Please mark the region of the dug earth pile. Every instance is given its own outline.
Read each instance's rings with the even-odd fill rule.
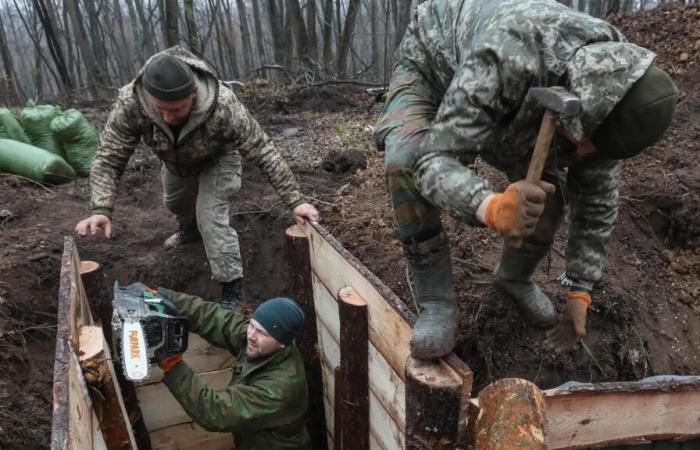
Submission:
[[[665,139],[651,150],[624,165],[619,222],[610,245],[607,271],[596,291],[585,344],[560,357],[542,351],[543,331],[524,324],[510,300],[493,286],[491,273],[500,255],[500,241],[490,230],[470,228],[446,218],[461,309],[459,342],[456,351],[474,371],[477,390],[497,378],[516,376],[536,381],[543,388],[569,381],[635,380],[653,374],[700,374],[700,151],[700,94],[695,87],[700,81],[700,6],[664,7],[649,12],[612,18],[631,40],[659,52],[659,65],[670,70],[682,91],[676,121]],[[8,174],[0,174],[0,448],[44,448],[49,446],[57,291],[63,236],[70,234],[76,222],[87,214],[87,185],[84,180],[57,187],[43,187]],[[394,234],[394,220],[385,190],[382,159],[372,145],[371,130],[380,107],[361,91],[317,87],[274,91],[262,87],[240,95],[275,140],[301,181],[302,187],[321,211],[324,223],[343,244],[412,307],[401,247]],[[158,161],[145,148],[138,148],[122,180],[115,216],[113,238],[91,237],[77,240],[81,259],[101,262],[110,281],[138,281],[210,297],[217,295],[219,286],[212,280],[201,243],[167,252],[161,245],[176,225],[162,205]],[[268,181],[252,166],[244,171],[243,188],[232,206],[232,220],[241,237],[248,295],[255,300],[285,293],[287,280],[282,231],[292,222]],[[535,275],[546,292],[562,306],[565,291],[555,280],[563,271],[566,231],[564,225],[548,258]],[[110,105],[83,110],[97,129],[103,127]],[[506,180],[479,161],[475,168],[501,189]]]

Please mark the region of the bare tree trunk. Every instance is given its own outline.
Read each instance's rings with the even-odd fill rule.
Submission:
[[[35,11],[38,16],[43,28],[48,48],[57,70],[60,78],[62,88],[67,89],[73,89],[73,84],[66,65],[62,50],[60,46],[56,32],[56,27],[54,23],[44,0],[33,0]]]
[[[294,33],[296,44],[296,56],[304,65],[307,60],[308,50],[308,42],[306,30],[303,20],[302,14],[298,0],[286,0],[288,21]]]
[[[166,32],[165,37],[166,47],[171,47],[179,44],[178,26],[179,8],[177,0],[165,0],[165,26]]]
[[[26,96],[17,82],[12,56],[8,45],[1,12],[0,13],[0,51],[2,54],[3,65],[5,76],[6,89],[11,93],[10,97],[18,104],[22,103]]]
[[[186,25],[188,34],[189,46],[193,53],[201,57],[201,46],[199,38],[197,31],[197,27],[195,19],[194,11],[194,7],[193,0],[184,0],[184,12]]]
[[[156,52],[155,40],[149,24],[149,20],[146,15],[143,3],[143,0],[133,0],[135,9],[139,19],[141,31],[140,35],[141,39],[141,44],[149,57]],[[132,0],[127,0],[127,2],[131,2]]]
[[[132,32],[132,36],[134,44],[134,49],[136,54],[137,60],[139,64],[144,64],[145,58],[143,51],[144,50],[142,34],[139,26],[137,16],[134,5],[133,0],[125,0],[130,21]]]
[[[284,49],[282,24],[280,16],[281,12],[277,10],[277,8],[275,0],[268,0],[267,4],[268,6],[268,13],[270,25],[270,28],[273,40],[273,44],[275,63],[279,64],[283,63],[283,49]]]
[[[96,63],[100,71],[99,82],[104,85],[108,85],[109,75],[107,67],[107,61],[104,43],[100,31],[100,25],[98,13],[95,6],[96,6],[94,1],[85,1],[86,13],[89,25],[92,47]]]
[[[369,12],[370,28],[371,58],[371,64],[375,75],[379,75],[380,73],[379,53],[378,18],[378,13],[377,0],[369,0]]]
[[[594,17],[598,18],[602,16],[603,15],[602,0],[590,0],[589,3],[589,14]]]
[[[244,0],[236,0],[236,4],[238,12],[241,35],[241,39],[243,50],[243,55],[245,71],[247,72],[253,69],[252,54],[250,39],[251,34],[250,34],[245,3]]]
[[[354,29],[358,10],[359,10],[359,0],[350,0],[341,38],[340,46],[338,51],[337,66],[337,70],[339,78],[344,78],[346,75],[346,59]]]
[[[113,0],[113,5],[114,13],[119,29],[120,39],[121,43],[119,51],[123,58],[124,64],[120,69],[123,79],[129,75],[131,67],[131,62],[129,57],[130,53],[130,47],[127,40],[123,20],[123,16],[119,0]]]
[[[93,96],[97,98],[102,98],[106,96],[101,94],[97,88],[97,84],[104,85],[105,83],[102,78],[100,70],[96,63],[95,56],[90,46],[86,31],[82,21],[82,17],[79,9],[78,0],[65,0],[64,5],[68,8],[68,12],[71,17],[73,32],[79,47],[82,58],[87,70],[87,77],[88,87]]]
[[[572,0],[556,0],[560,3],[568,7],[571,7],[572,5]]]
[[[316,26],[316,19],[317,9],[316,0],[307,0],[306,8],[306,23],[309,58],[315,61],[318,61],[318,50]]]
[[[324,20],[323,27],[323,65],[326,71],[330,71],[331,70],[333,54],[332,36],[333,14],[333,0],[325,0],[325,5],[323,13]]]
[[[410,21],[411,11],[411,1],[402,0],[398,2],[398,10],[396,11],[397,15],[396,30],[394,46],[394,49],[398,48],[403,38],[406,29]]]
[[[256,44],[258,52],[258,57],[259,59],[258,64],[261,66],[266,64],[267,60],[265,48],[265,44],[263,38],[263,33],[261,20],[260,13],[259,0],[255,0],[252,2],[253,6],[253,11],[255,30],[256,40]],[[262,76],[265,77],[267,76],[267,71],[262,71]]]
[[[42,56],[39,48],[35,48],[35,57],[34,61],[35,65],[35,98],[39,100],[43,98],[44,93],[43,88],[42,65]]]
[[[586,10],[587,1],[585,0],[579,0],[578,4],[578,8],[580,12],[585,12]]]

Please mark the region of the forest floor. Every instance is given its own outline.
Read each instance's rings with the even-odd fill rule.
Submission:
[[[632,380],[655,374],[700,374],[700,92],[695,88],[700,82],[700,7],[664,7],[647,13],[613,18],[631,40],[659,52],[659,63],[671,71],[682,92],[675,123],[665,139],[648,152],[625,163],[622,181],[620,216],[610,246],[606,272],[595,292],[586,343],[590,353],[580,346],[561,356],[542,351],[543,332],[525,324],[509,299],[493,286],[491,274],[500,254],[500,240],[489,230],[474,229],[444,217],[449,235],[461,313],[459,341],[455,351],[474,370],[476,390],[497,378],[518,375],[546,388],[570,380],[587,381]],[[84,179],[61,186],[42,186],[8,174],[0,175],[0,448],[48,448],[51,427],[53,355],[56,326],[56,304],[63,237],[70,234],[76,222],[87,215],[87,183]],[[341,242],[403,299],[409,299],[401,247],[394,233],[394,220],[384,185],[382,156],[373,149],[371,130],[381,106],[362,91],[324,87],[272,90],[262,87],[240,95],[289,160],[305,191],[322,212],[322,221]],[[146,148],[138,148],[122,180],[114,217],[114,237],[110,240],[97,236],[77,240],[81,259],[101,262],[110,281],[130,282],[139,281],[209,297],[218,295],[200,243],[167,252],[161,244],[177,225],[161,204],[160,163]],[[242,189],[232,205],[232,222],[240,234],[246,275],[246,292],[257,300],[284,293],[288,281],[283,254],[283,231],[292,221],[270,185],[255,167],[246,166]],[[562,226],[548,259],[541,264],[535,278],[561,308],[564,291],[555,280],[563,270],[567,228]],[[83,110],[98,130],[104,125],[111,104]],[[505,186],[503,177],[479,161],[475,168],[499,187]]]

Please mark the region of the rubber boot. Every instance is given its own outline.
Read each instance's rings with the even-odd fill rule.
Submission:
[[[222,295],[219,304],[223,307],[230,310],[240,310],[243,304],[243,278],[238,278],[228,282],[221,283],[222,287]]]
[[[167,248],[173,248],[184,245],[196,242],[201,240],[202,238],[197,226],[196,223],[186,226],[180,225],[178,231],[166,239],[163,245]]]
[[[420,308],[419,316],[414,329],[411,341],[411,353],[413,357],[420,359],[434,359],[439,358],[451,352],[455,344],[455,337],[457,325],[457,309],[454,291],[450,257],[449,244],[442,232],[429,240],[404,246],[408,261],[408,267],[412,282],[414,297]]]
[[[506,291],[514,300],[520,311],[533,323],[538,326],[545,327],[553,325],[557,322],[557,316],[555,308],[550,300],[531,278],[538,263],[546,250],[538,249],[528,250],[509,247],[504,243],[501,259],[495,271],[496,284]]]

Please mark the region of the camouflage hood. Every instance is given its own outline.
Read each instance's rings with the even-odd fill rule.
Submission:
[[[641,78],[654,61],[655,53],[633,44],[618,42],[599,42],[579,48],[567,65],[570,92],[580,98],[583,112],[580,117],[571,120],[562,120],[562,124],[578,139],[585,135],[592,136],[595,130],[629,90],[635,82]]]
[[[174,139],[169,127],[164,123],[161,117],[157,114],[146,100],[146,94],[141,81],[145,68],[152,59],[158,55],[165,54],[176,57],[187,64],[192,68],[195,78],[195,83],[197,90],[197,96],[189,117],[182,129],[180,135],[185,135],[208,119],[216,106],[219,88],[219,83],[215,72],[207,63],[188,51],[178,46],[174,46],[152,56],[144,65],[133,80],[132,84],[144,111],[151,120],[157,124],[167,133],[171,133],[170,138]]]

